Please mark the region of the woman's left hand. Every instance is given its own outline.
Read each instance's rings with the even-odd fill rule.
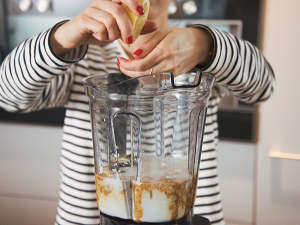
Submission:
[[[125,74],[132,77],[136,77],[144,75],[153,74],[164,72],[173,72],[175,76],[191,70],[197,65],[205,66],[210,61],[210,53],[212,45],[212,41],[210,35],[204,30],[196,28],[184,28],[172,27],[162,40],[159,35],[155,36],[149,41],[133,52],[134,58],[128,60],[123,58],[119,58],[119,62],[120,70]]]

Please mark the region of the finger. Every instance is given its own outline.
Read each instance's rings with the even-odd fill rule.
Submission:
[[[134,58],[139,59],[144,58],[154,50],[162,41],[167,36],[168,32],[161,32],[159,31],[153,35],[154,36],[150,38],[144,43],[137,43],[137,45],[141,46],[141,47],[134,50],[133,53]],[[151,26],[153,25],[149,25],[147,26]]]
[[[146,75],[152,75],[161,73],[166,72],[172,72],[168,70],[168,66],[165,64],[169,62],[161,62],[155,65],[151,68],[144,71],[131,71],[121,67],[120,69],[122,73],[123,73],[130,77],[138,77]]]
[[[180,74],[182,74],[189,71],[194,68],[196,64],[189,62],[192,60],[187,59],[187,61],[181,59],[179,64],[177,57],[172,56],[172,52],[170,52],[161,57],[164,59],[159,59],[155,61],[157,63],[154,63],[150,64],[150,61],[155,59],[155,57],[159,57],[158,56],[154,54],[148,59],[144,61],[140,59],[127,60],[123,58],[120,58],[120,67],[121,71],[128,75],[133,77],[150,74],[155,74],[165,72],[171,72],[176,76]],[[145,66],[144,67],[140,67],[139,63],[145,64]],[[148,72],[150,71],[151,73]]]
[[[136,15],[140,16],[144,15],[145,11],[139,0],[120,0],[118,1],[128,6],[131,10],[132,11],[136,13]]]
[[[100,22],[102,22],[106,27],[106,28],[108,35],[108,40],[112,40],[111,41],[119,39],[121,36],[121,34],[119,28],[115,19],[113,16],[105,11],[92,7],[90,7],[89,12],[89,16]]]
[[[153,69],[151,72],[151,69],[150,69],[146,71],[139,71],[141,72],[135,71],[130,71],[123,68],[120,68],[120,71],[124,74],[130,77],[134,77],[133,78],[142,76],[147,75],[155,74],[153,73]]]
[[[131,44],[133,41],[133,27],[130,20],[129,16],[125,10],[121,5],[111,1],[97,0],[99,1],[94,1],[92,5],[94,7],[102,10],[105,11],[110,14],[114,17],[117,23],[119,29],[121,33],[122,40],[128,44]]]
[[[92,35],[96,40],[101,41],[106,41],[110,40],[108,38],[108,34],[106,29],[104,25],[101,27],[103,27],[102,31],[95,33],[92,34]]]
[[[143,29],[141,33],[141,35],[151,33],[157,30],[158,28],[155,22],[149,20],[147,21],[146,22]]]
[[[86,31],[86,33],[90,33],[96,39],[100,41],[106,41],[108,38],[107,32],[106,28],[104,24],[90,17],[86,16],[82,16],[80,20],[80,25],[83,26]]]
[[[159,63],[161,61],[165,60],[167,55],[165,53],[162,49],[158,46],[150,53],[144,58],[140,58],[131,60],[127,60],[123,58],[120,58],[120,66],[121,66],[125,69],[131,71],[145,71],[151,68],[155,65]]]

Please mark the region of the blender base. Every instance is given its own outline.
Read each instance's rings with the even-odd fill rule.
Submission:
[[[189,216],[186,217],[176,221],[163,223],[137,223],[129,220],[125,220],[114,217],[109,216],[101,213],[101,217],[100,215],[101,220],[100,225],[159,225],[157,224],[164,225],[210,225],[210,224],[209,220],[203,217],[199,216],[193,216],[192,220],[192,224],[190,221],[189,223]]]

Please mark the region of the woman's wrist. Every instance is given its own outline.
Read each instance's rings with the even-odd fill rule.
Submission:
[[[73,44],[73,45],[69,44],[73,42],[67,41],[66,30],[71,28],[67,28],[63,26],[68,26],[70,22],[67,20],[59,23],[54,26],[51,30],[49,36],[49,47],[53,55],[59,59],[66,63],[74,63],[80,61],[86,54],[88,49],[88,45],[86,44],[82,44],[77,46]]]
[[[62,28],[68,21],[62,21],[53,27],[50,36],[50,47],[55,55],[59,57],[62,57],[67,53],[73,49],[74,48],[69,47],[69,49],[64,43],[65,35],[63,35]]]
[[[213,56],[214,43],[212,35],[205,29],[201,27],[194,27],[190,29],[192,29],[195,31],[194,32],[197,44],[196,45],[199,51],[199,62],[198,66],[201,68],[203,68],[207,67],[212,60]]]

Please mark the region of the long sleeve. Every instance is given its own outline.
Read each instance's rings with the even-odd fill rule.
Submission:
[[[8,111],[15,112],[29,112],[47,108],[60,107],[64,106],[68,98],[73,79],[72,72],[72,65],[83,57],[86,51],[86,45],[73,50],[63,59],[56,57],[51,48],[49,38],[53,29],[53,28],[39,34],[39,35],[27,40],[14,49],[6,58],[2,64],[0,70],[0,107]]]
[[[246,103],[255,103],[266,100],[270,97],[273,91],[275,78],[274,73],[270,65],[259,50],[257,48],[247,41],[241,40],[229,33],[220,31],[216,29],[200,25],[200,27],[206,29],[212,36],[214,44],[213,56],[211,62],[204,70],[215,75],[216,79],[216,84],[224,87],[240,100]]]

